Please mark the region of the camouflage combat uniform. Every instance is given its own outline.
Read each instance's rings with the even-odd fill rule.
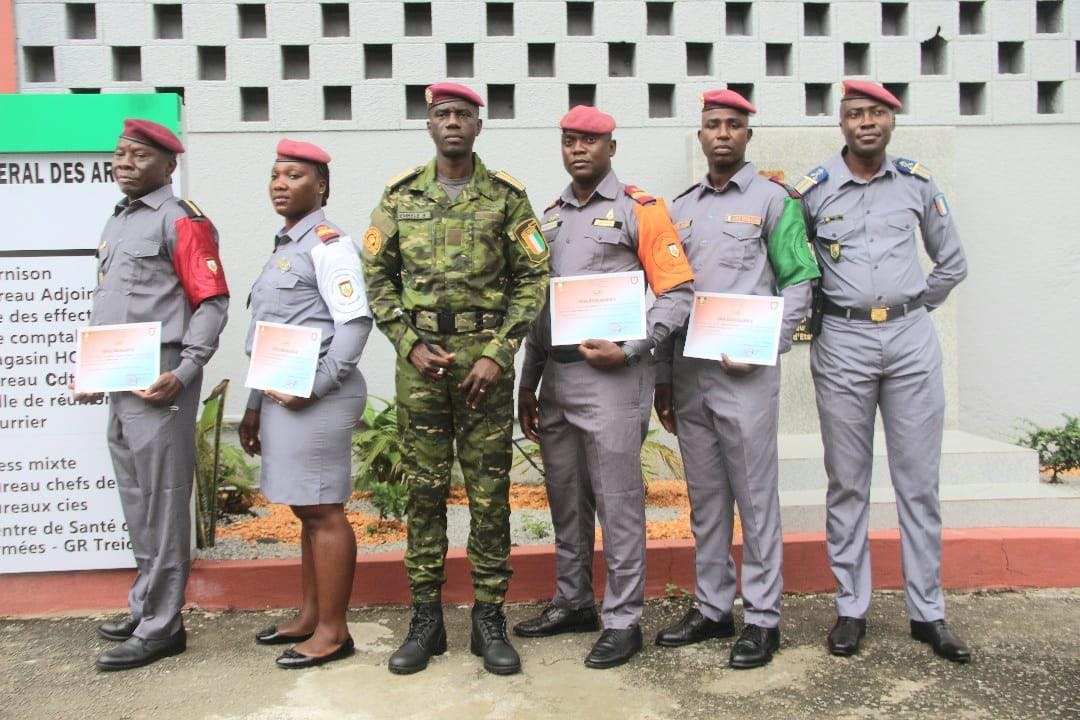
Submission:
[[[477,601],[501,604],[510,578],[509,492],[514,374],[513,359],[521,341],[543,305],[548,277],[548,252],[523,186],[510,176],[489,171],[474,154],[474,175],[453,202],[437,181],[435,162],[409,170],[389,183],[365,233],[362,250],[369,301],[379,327],[397,349],[396,392],[404,474],[409,486],[407,566],[414,603],[439,601],[447,549],[446,510],[455,442],[470,504],[471,526],[467,549]],[[436,384],[426,381],[407,359],[419,336],[400,319],[404,310],[428,340],[457,355],[447,377]],[[478,410],[469,409],[461,384],[479,357],[489,357],[504,369],[500,383],[490,388]]]

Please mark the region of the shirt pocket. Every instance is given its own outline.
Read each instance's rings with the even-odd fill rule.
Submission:
[[[284,272],[272,277],[269,281],[271,292],[267,295],[271,302],[264,308],[266,316],[277,318],[288,318],[295,309],[297,289],[300,279],[298,275],[290,272]]]
[[[584,238],[591,251],[591,258],[589,264],[589,269],[595,272],[617,272],[632,269],[636,263],[628,263],[628,258],[632,255],[636,260],[636,254],[629,246],[628,239],[621,228],[604,228],[591,225],[584,234]]]
[[[859,254],[860,248],[856,243],[860,236],[855,232],[856,226],[851,223],[831,222],[818,227],[816,233],[816,240],[820,257],[826,262],[841,262],[852,259]]]
[[[171,265],[161,252],[161,244],[151,239],[135,239],[121,244],[119,249],[124,263],[121,279],[127,288],[133,291],[158,292],[162,289],[160,283],[171,269]],[[122,258],[118,257],[111,261],[113,262]]]
[[[887,244],[883,249],[886,256],[903,258],[905,260],[914,260],[917,255],[915,237],[915,231],[917,226],[916,217],[912,212],[905,210],[886,215],[882,240]]]
[[[752,266],[757,255],[762,236],[762,229],[759,225],[736,223],[728,223],[721,230],[721,247],[717,248],[716,257],[717,264],[726,267],[744,269]]]

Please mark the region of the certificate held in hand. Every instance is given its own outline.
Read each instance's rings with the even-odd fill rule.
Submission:
[[[576,345],[587,339],[601,339],[616,342],[646,338],[645,282],[643,272],[639,271],[552,278],[550,282],[550,315],[553,346]]]
[[[124,324],[102,325],[81,328],[78,332],[74,390],[78,393],[90,393],[146,390],[160,375],[161,333],[161,322],[155,322]]]
[[[780,297],[696,292],[690,317],[683,356],[706,359],[721,360],[723,355],[728,355],[729,361],[757,365],[775,366],[779,342],[779,335],[783,317],[784,298]]]
[[[300,397],[310,397],[312,390],[321,347],[321,329],[302,326],[258,321],[256,326],[248,373],[245,382],[246,387],[263,390],[269,390]]]

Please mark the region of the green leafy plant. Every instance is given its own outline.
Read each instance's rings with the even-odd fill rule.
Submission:
[[[531,514],[527,513],[522,516],[522,526],[529,535],[536,539],[543,539],[549,536],[552,530],[551,524],[543,519]]]
[[[1040,466],[1051,471],[1051,483],[1061,483],[1060,473],[1080,468],[1080,416],[1063,415],[1066,421],[1063,426],[1054,428],[1043,428],[1030,421],[1024,421],[1031,428],[1018,439],[1020,444],[1033,449],[1038,453]]]
[[[353,453],[358,465],[354,480],[354,487],[367,495],[380,514],[380,519],[393,518],[399,521],[405,517],[408,494],[408,489],[403,477],[401,446],[397,423],[397,408],[395,402],[371,396],[364,411],[362,428],[353,435]],[[373,401],[381,402],[382,408],[377,408]]]
[[[240,514],[249,511],[257,493],[256,481],[258,466],[248,461],[246,455],[240,447],[226,443],[220,446],[218,486],[218,513]]]
[[[391,518],[401,521],[406,514],[408,495],[408,487],[402,483],[391,483],[376,481],[368,484],[367,490],[371,502],[380,513],[380,520]]]
[[[674,600],[692,600],[694,597],[693,593],[689,590],[681,587],[674,583],[669,582],[665,584],[665,594],[667,598]]]
[[[217,492],[220,468],[221,429],[223,420],[225,398],[227,393],[228,383],[227,378],[218,384],[204,401],[203,409],[196,426],[196,465],[194,489],[195,499],[196,543],[198,548],[213,547],[215,543],[217,512]]]

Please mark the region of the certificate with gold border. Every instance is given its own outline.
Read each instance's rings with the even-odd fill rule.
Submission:
[[[269,390],[300,397],[310,397],[312,390],[321,347],[322,333],[320,329],[295,325],[258,321],[255,330],[248,372],[244,385],[253,389]]]
[[[696,292],[690,316],[684,351],[684,356],[706,359],[720,360],[725,353],[732,362],[771,366],[776,364],[780,331],[783,319],[784,297]]]
[[[576,345],[587,339],[601,339],[616,342],[646,338],[645,281],[643,271],[636,271],[551,278],[550,283],[550,315],[553,346]]]
[[[80,328],[77,336],[74,390],[81,393],[114,392],[147,389],[160,375],[161,333],[161,322],[139,323],[103,325]]]

